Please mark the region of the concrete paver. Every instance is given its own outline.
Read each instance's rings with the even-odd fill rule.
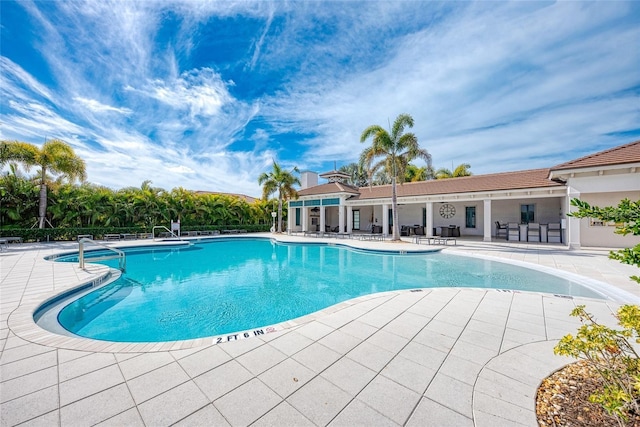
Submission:
[[[525,260],[543,267],[585,276],[584,282],[612,295],[613,300],[595,300],[504,290],[448,288],[391,292],[361,297],[279,326],[271,333],[216,345],[213,338],[171,343],[117,344],[54,335],[35,326],[30,314],[38,303],[62,290],[104,276],[107,268],[89,265],[85,272],[73,264],[44,261],[45,256],[75,248],[73,243],[27,244],[15,245],[0,254],[0,404],[1,426],[13,426],[24,422],[36,425],[230,425],[377,425],[536,426],[534,400],[540,380],[572,360],[553,355],[553,346],[563,334],[575,332],[579,323],[568,314],[576,304],[586,304],[601,322],[616,325],[612,315],[622,302],[640,303],[640,290],[628,277],[638,271],[608,259],[606,250],[571,251],[561,246],[477,242],[461,240],[446,252],[520,262]],[[387,242],[348,242],[366,248],[386,248]],[[407,242],[406,250],[425,249]],[[302,238],[281,236],[289,241],[306,241]]]

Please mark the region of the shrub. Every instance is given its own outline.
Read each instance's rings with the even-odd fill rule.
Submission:
[[[572,311],[571,316],[578,317],[582,324],[578,330],[576,336],[569,334],[563,337],[553,350],[555,354],[587,360],[602,378],[605,384],[603,390],[593,393],[590,397],[591,402],[601,404],[608,413],[616,418],[621,426],[625,425],[629,414],[633,413],[640,414],[640,365],[637,353],[630,339],[640,344],[640,308],[635,305],[625,305],[619,309],[616,316],[619,324],[623,329],[617,330],[597,323],[593,316],[585,310],[585,305],[579,305]]]

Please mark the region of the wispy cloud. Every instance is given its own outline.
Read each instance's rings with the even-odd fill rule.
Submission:
[[[52,99],[51,91],[35,79],[21,67],[3,55],[0,59],[0,69],[3,71],[0,74],[0,92],[4,99],[23,100],[27,100],[31,98],[31,94],[38,95],[48,100]]]
[[[401,113],[411,113],[417,122],[413,131],[433,156],[436,167],[470,162],[474,173],[547,166],[629,140],[620,133],[638,130],[640,43],[640,7],[633,2],[534,2],[492,3],[396,1],[355,2],[173,1],[35,2],[3,3],[4,26],[15,31],[3,31],[3,47],[19,42],[6,36],[20,33],[27,48],[19,53],[6,48],[0,57],[1,137],[41,143],[44,137],[60,137],[70,142],[87,162],[90,180],[117,188],[151,180],[158,186],[260,194],[256,176],[270,168],[273,158],[287,166],[321,170],[356,160],[363,147],[359,141],[361,130],[372,124],[385,125]]]
[[[629,22],[625,25],[616,24],[628,15],[625,5],[616,7],[578,3],[561,3],[547,6],[508,4],[484,8],[483,4],[466,8],[446,17],[436,25],[398,38],[396,47],[381,66],[345,75],[340,81],[332,80],[310,87],[296,80],[284,98],[280,93],[269,100],[262,112],[271,121],[278,123],[282,132],[314,132],[304,143],[320,162],[341,159],[355,160],[362,149],[358,134],[371,123],[385,125],[399,113],[411,113],[417,121],[415,131],[424,146],[432,152],[435,162],[447,165],[449,161],[471,162],[475,172],[504,170],[505,165],[492,161],[497,150],[504,157],[510,157],[509,168],[554,165],[543,158],[532,163],[525,152],[539,148],[551,157],[567,156],[567,146],[558,135],[570,137],[569,146],[585,150],[584,140],[604,139],[607,133],[626,125],[626,130],[635,126],[627,120],[637,114],[638,93],[617,94],[639,85],[640,77],[634,70],[640,65],[640,51],[628,48],[640,39],[640,28]],[[598,133],[585,131],[592,123],[592,109],[600,109]]]
[[[235,101],[228,92],[227,87],[228,83],[223,82],[219,75],[209,68],[194,70],[184,73],[177,78],[169,80],[156,79],[147,83],[139,91],[129,85],[126,89],[155,99],[178,111],[187,111],[192,118],[199,116],[211,117],[220,114],[224,108]]]
[[[116,113],[126,115],[132,114],[132,110],[128,108],[124,107],[115,107],[108,105],[103,104],[98,101],[93,99],[89,99],[81,97],[75,97],[73,99],[89,110],[96,113]]]

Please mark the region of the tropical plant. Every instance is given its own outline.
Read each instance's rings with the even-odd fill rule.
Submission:
[[[283,170],[274,160],[272,172],[263,172],[258,178],[258,183],[263,186],[263,199],[267,199],[272,194],[278,192],[277,232],[282,233],[282,227],[283,199],[297,198],[297,192],[293,186],[300,185],[300,181],[292,172],[299,173],[298,167],[294,167],[291,172]]]
[[[168,225],[171,219],[177,219],[180,214],[182,228],[186,230],[218,230],[241,227],[248,230],[264,231],[271,222],[271,214],[277,202],[258,200],[251,204],[236,196],[224,194],[200,194],[179,188],[169,191],[153,187],[148,180],[139,187],[130,187],[115,191],[108,188],[87,183],[81,185],[66,183],[49,187],[48,219],[55,229],[29,229],[38,213],[38,187],[31,178],[22,176],[16,164],[9,163],[9,171],[0,176],[0,226],[4,229],[11,229],[11,235],[21,235],[25,240],[36,239],[61,239],[74,238],[78,234],[100,235],[113,232],[150,232],[155,225]],[[182,203],[189,207],[182,210]]]
[[[405,174],[405,182],[412,182],[425,181],[427,178],[427,167],[418,167],[412,164],[409,164],[406,169]]]
[[[622,330],[613,329],[597,323],[593,316],[585,310],[585,306],[579,305],[570,314],[579,318],[582,323],[575,337],[570,334],[563,337],[554,349],[555,354],[565,355],[586,360],[603,380],[604,388],[590,395],[590,401],[600,404],[610,415],[614,416],[621,426],[626,425],[629,413],[640,413],[640,358],[631,340],[640,343],[640,308],[636,305],[622,305],[616,315]],[[569,213],[568,216],[579,218],[591,217],[603,221],[616,223],[615,233],[623,235],[640,235],[640,200],[635,202],[625,199],[616,206],[602,207],[593,206],[582,200],[575,198],[570,201],[572,206],[578,207],[578,211]],[[640,267],[640,244],[634,247],[610,252],[609,258]],[[632,275],[631,279],[640,283],[640,276]]]
[[[640,235],[640,200],[634,202],[628,199],[622,200],[617,207],[610,206],[602,208],[603,207],[592,206],[588,203],[579,199],[575,198],[570,201],[572,206],[578,207],[578,211],[569,213],[568,216],[579,218],[589,217],[598,219],[605,222],[614,222],[616,225],[614,233],[622,235]],[[640,243],[632,248],[627,248],[620,250],[610,252],[609,257],[626,264],[634,265],[640,268]],[[630,278],[640,284],[640,277],[635,275]]]
[[[348,183],[353,186],[359,187],[363,187],[368,185],[368,179],[366,171],[364,171],[361,164],[357,163],[350,163],[339,168],[340,171],[350,176]]]
[[[382,185],[388,185],[392,183],[392,178],[391,173],[384,169],[377,171],[371,180],[371,185],[377,186]]]
[[[575,337],[570,334],[564,336],[554,348],[554,354],[572,357],[585,360],[603,380],[604,387],[591,394],[589,398],[591,402],[600,404],[611,416],[615,417],[621,427],[626,425],[629,413],[640,413],[640,358],[631,341],[640,342],[640,307],[633,305],[623,305],[618,311],[616,317],[623,329],[617,330],[598,323],[592,315],[586,311],[584,305],[579,305],[571,312],[571,316],[578,317],[582,323]]]
[[[393,241],[400,240],[398,222],[397,201],[396,184],[397,180],[404,181],[406,167],[410,161],[419,158],[426,161],[427,165],[431,165],[431,155],[419,146],[417,138],[414,133],[404,133],[406,127],[413,127],[415,120],[408,114],[400,114],[394,122],[390,133],[378,125],[369,126],[363,132],[360,139],[361,143],[365,142],[368,138],[372,138],[372,144],[363,151],[360,157],[360,163],[366,168],[371,178],[375,172],[383,169],[391,174],[392,195]]]
[[[446,168],[440,168],[436,170],[435,175],[435,179],[446,179],[454,177],[452,171]]]
[[[15,161],[22,164],[28,170],[34,166],[40,169],[37,172],[40,189],[37,227],[44,228],[47,210],[47,187],[54,177],[66,178],[72,182],[77,179],[84,181],[86,177],[85,162],[76,155],[70,145],[58,139],[47,140],[41,147],[28,143],[17,141],[3,142],[2,162]]]
[[[469,169],[471,168],[471,164],[464,163],[459,165],[454,169],[453,173],[453,177],[458,177],[471,176],[472,174]]]
[[[8,173],[0,177],[0,227],[9,224],[13,226],[28,227],[33,219],[37,214],[37,202],[38,188],[34,185],[32,181],[21,176],[15,164],[10,164]]]
[[[435,173],[435,179],[445,179],[459,177],[470,176],[473,174],[470,172],[471,164],[464,163],[459,165],[452,171],[446,168],[439,168]]]

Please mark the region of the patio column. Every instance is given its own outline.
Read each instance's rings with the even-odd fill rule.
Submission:
[[[306,207],[301,207],[302,221],[302,231],[307,232],[305,231],[309,231],[308,228],[308,208]]]
[[[433,237],[433,202],[426,202],[426,214],[425,235],[429,237]]]
[[[389,205],[387,204],[383,204],[382,207],[382,230],[383,236],[387,237],[389,234]]]
[[[289,234],[290,235],[293,228],[294,221],[293,221],[295,217],[295,208],[290,207],[292,206],[288,206],[287,223],[287,234]]]
[[[492,242],[492,226],[491,203],[491,199],[484,199],[483,224],[483,241],[488,242]]]
[[[326,207],[324,206],[320,206],[320,226],[319,231],[321,232],[325,232],[325,213]]]
[[[580,249],[581,245],[580,226],[581,219],[573,217],[566,217],[561,220],[564,226],[560,233],[564,233],[563,240],[568,243],[570,249]],[[573,187],[569,186],[567,188],[567,195],[565,199],[565,205],[562,212],[577,212],[578,208],[570,205],[570,200],[574,198],[579,198],[581,193]]]
[[[353,229],[353,218],[352,207],[353,206],[349,205],[347,207],[347,233],[352,233]]]
[[[340,203],[338,207],[339,211],[338,210],[339,216],[339,233],[343,233],[345,229],[345,217],[344,219],[345,213],[345,207],[343,203],[344,201],[341,197],[340,202]]]

